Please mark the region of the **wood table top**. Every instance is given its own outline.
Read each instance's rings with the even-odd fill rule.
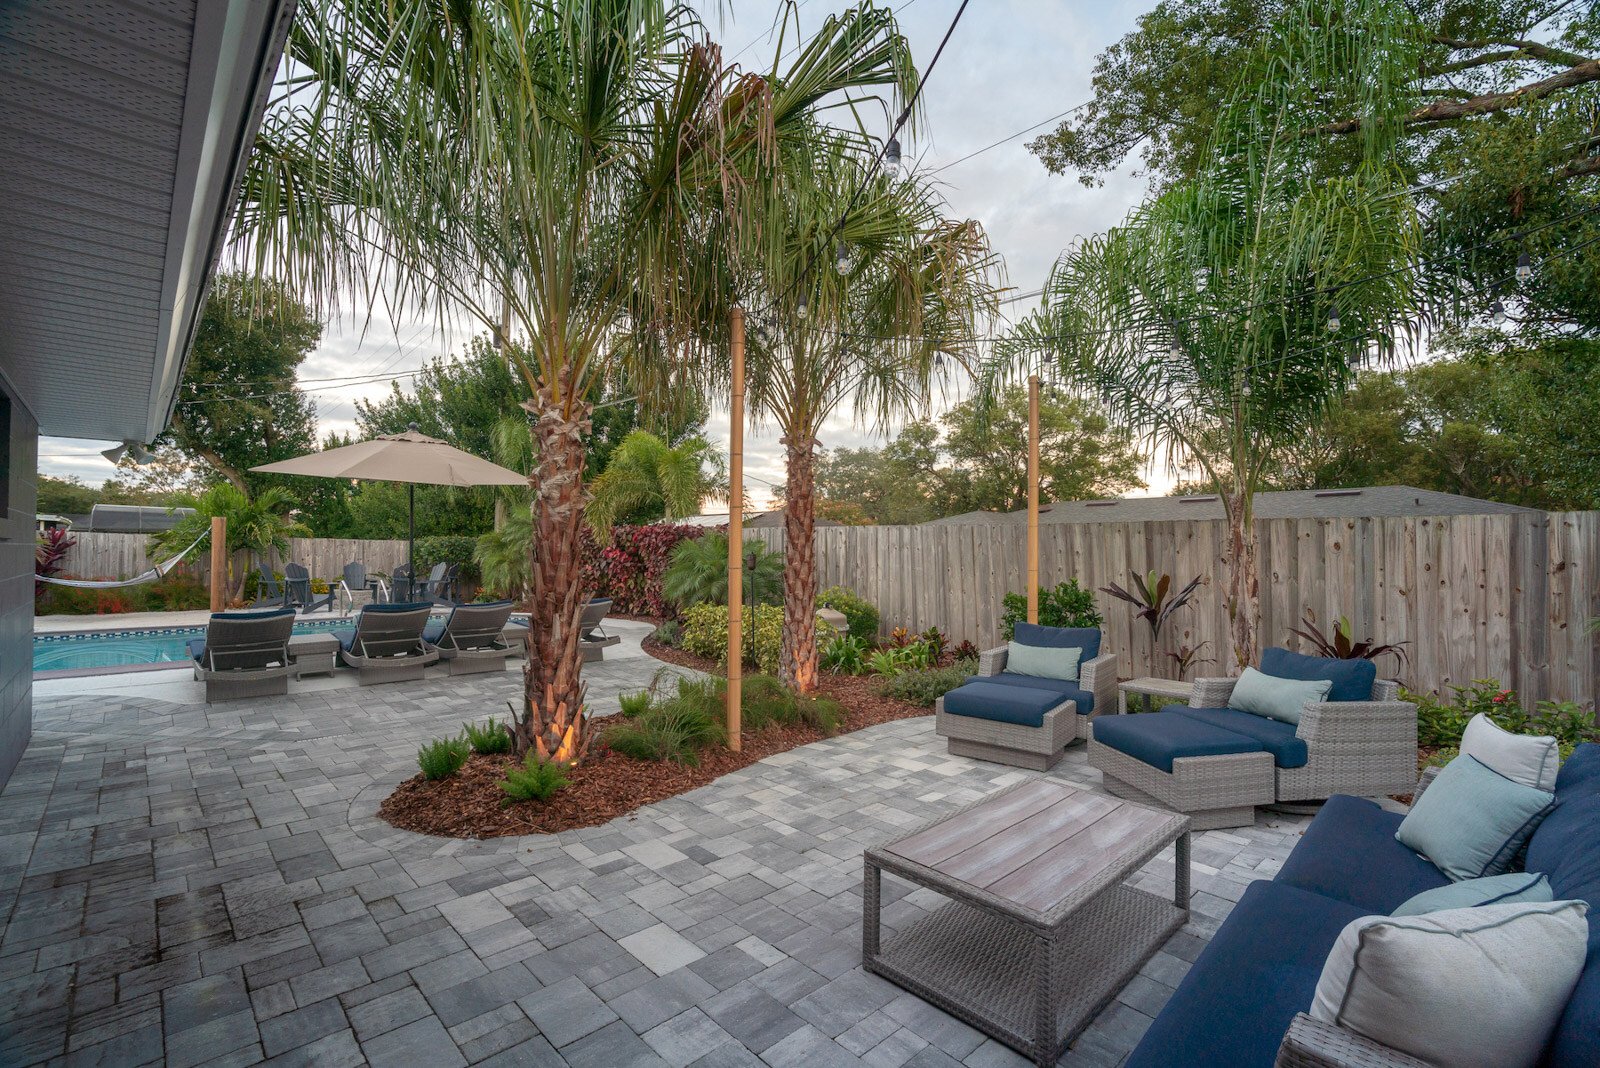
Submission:
[[[1119,683],[1119,689],[1128,693],[1174,696],[1187,696],[1193,693],[1194,683],[1186,681],[1151,677],[1139,677]]]
[[[1187,818],[1049,779],[1036,779],[989,797],[930,826],[884,846],[881,850],[993,897],[1014,910],[1044,917],[1083,902],[1106,886],[1122,880],[1155,850],[1186,830]]]

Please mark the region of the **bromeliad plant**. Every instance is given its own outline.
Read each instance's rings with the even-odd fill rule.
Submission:
[[[1152,570],[1144,577],[1130,571],[1131,592],[1113,582],[1101,587],[1101,591],[1135,606],[1137,617],[1145,620],[1152,627],[1152,640],[1158,644],[1162,627],[1177,610],[1188,605],[1203,580],[1198,575],[1176,593],[1172,593],[1173,580],[1171,575]]]
[[[64,572],[66,556],[77,543],[77,539],[71,536],[66,528],[55,528],[47,531],[40,536],[36,549],[35,562],[35,575],[44,578],[59,577]],[[36,597],[45,590],[46,584],[36,580],[35,587]]]
[[[1357,659],[1374,660],[1391,655],[1403,666],[1409,659],[1405,648],[1411,642],[1379,643],[1373,640],[1353,640],[1353,627],[1348,617],[1339,616],[1330,634],[1326,634],[1317,627],[1313,614],[1307,612],[1300,628],[1291,628],[1291,633],[1307,641],[1314,655],[1340,659]]]

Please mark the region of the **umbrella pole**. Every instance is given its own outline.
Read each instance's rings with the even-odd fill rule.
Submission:
[[[409,583],[408,600],[416,601],[416,579],[414,555],[415,505],[415,483],[408,483],[408,561]]]

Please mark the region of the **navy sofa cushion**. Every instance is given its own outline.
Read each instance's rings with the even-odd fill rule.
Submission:
[[[1296,735],[1296,725],[1229,708],[1194,708],[1174,704],[1163,711],[1176,711],[1185,716],[1245,735],[1258,741],[1273,755],[1276,766],[1282,768],[1298,768],[1308,763],[1308,748],[1305,742]]]
[[[1403,815],[1385,811],[1372,801],[1347,795],[1329,797],[1285,862],[1276,879],[1362,909],[1365,914],[1388,914],[1417,893],[1442,886],[1451,881],[1438,868],[1394,839]]]
[[[1166,711],[1148,714],[1101,716],[1093,722],[1093,738],[1163,772],[1171,773],[1175,758],[1227,755],[1265,751],[1265,747],[1257,740],[1178,713]]]
[[[1024,645],[1048,648],[1077,648],[1082,650],[1080,665],[1097,657],[1100,651],[1101,633],[1098,628],[1064,628],[1019,622],[1014,625],[1013,640]]]
[[[1364,910],[1279,882],[1255,881],[1248,886],[1225,923],[1206,946],[1123,1068],[1268,1068],[1295,1013],[1308,1010],[1328,952],[1346,924],[1366,914]]]
[[[1582,899],[1590,904],[1587,965],[1551,1040],[1543,1064],[1548,1068],[1571,1068],[1600,1065],[1600,745],[1591,743],[1580,745],[1561,769],[1556,786],[1557,806],[1540,825],[1528,843],[1526,870],[1546,872],[1557,900]]]
[[[1076,711],[1083,716],[1093,712],[1094,698],[1092,693],[1079,687],[1076,682],[1015,674],[1010,672],[1002,672],[992,676],[978,676],[977,680],[988,684],[1003,685],[1050,691],[1056,693],[1062,699],[1076,702]]]
[[[1376,665],[1371,660],[1314,657],[1295,653],[1281,647],[1270,647],[1263,652],[1259,671],[1280,678],[1303,680],[1328,680],[1332,682],[1327,701],[1371,701],[1373,683],[1376,679]]]
[[[1063,702],[1064,698],[1054,691],[1016,686],[998,685],[985,681],[971,681],[944,694],[944,710],[949,713],[1032,727],[1041,727],[1045,713]]]

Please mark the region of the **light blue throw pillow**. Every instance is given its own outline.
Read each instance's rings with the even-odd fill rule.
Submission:
[[[1417,800],[1395,834],[1398,841],[1424,856],[1453,880],[1475,879],[1507,872],[1525,843],[1555,804],[1555,795],[1506,778],[1471,756],[1461,755],[1449,762]]]
[[[1077,681],[1082,650],[1078,648],[1050,648],[1026,645],[1011,640],[1007,657],[1005,670],[1011,673],[1067,681]]]
[[[1549,902],[1553,900],[1553,892],[1545,875],[1534,872],[1515,872],[1494,876],[1464,880],[1419,893],[1397,907],[1390,915],[1397,917],[1409,916],[1447,910],[1517,902]]]
[[[1332,685],[1331,680],[1301,680],[1281,678],[1265,674],[1247,666],[1236,683],[1227,707],[1292,724],[1298,724],[1305,703],[1325,700]]]

